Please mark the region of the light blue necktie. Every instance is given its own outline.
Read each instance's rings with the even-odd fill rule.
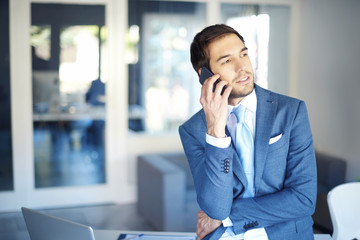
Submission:
[[[245,116],[246,108],[242,105],[241,105],[234,109],[232,109],[237,118],[237,125],[235,135],[235,146],[245,173],[248,183],[243,196],[244,198],[253,197],[254,195],[254,142],[253,137],[249,128],[245,122]]]

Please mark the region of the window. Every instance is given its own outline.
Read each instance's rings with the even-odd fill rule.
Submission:
[[[221,10],[222,22],[234,28],[244,37],[245,43],[249,50],[249,54],[253,67],[256,83],[265,88],[268,88],[268,54],[269,32],[269,15],[265,13],[261,13],[262,7],[258,5],[229,4],[228,4],[221,4]]]
[[[255,5],[239,4],[221,3],[221,16],[223,22],[235,28],[245,39],[245,43],[249,49],[249,55],[251,59],[254,70],[255,78],[256,83],[261,86],[280,93],[287,94],[288,90],[289,64],[289,53],[288,53],[290,8],[289,6],[265,5]]]
[[[76,186],[106,183],[104,130],[105,124],[105,87],[106,77],[102,74],[103,63],[102,61],[106,48],[105,10],[104,6],[91,5],[87,6],[59,4],[32,4],[31,49],[32,47],[33,107],[35,182],[35,188],[41,188],[59,186]]]
[[[133,131],[144,131],[154,133],[176,131],[179,125],[200,108],[199,99],[200,89],[197,75],[193,69],[190,60],[189,48],[195,34],[205,26],[205,3],[162,1],[129,0],[129,42],[128,46],[129,74],[129,128]]]
[[[129,130],[134,131],[144,131],[148,133],[158,133],[176,131],[178,126],[201,108],[199,101],[200,93],[200,87],[197,75],[191,66],[189,52],[190,45],[194,36],[206,26],[206,4],[211,4],[183,1],[163,1],[129,0],[129,25],[127,51],[126,58],[129,65]],[[288,36],[289,6],[284,6],[225,3],[221,3],[219,11],[219,22],[227,24],[236,29],[244,38],[253,65],[256,83],[263,87],[282,93],[287,93],[288,69]]]

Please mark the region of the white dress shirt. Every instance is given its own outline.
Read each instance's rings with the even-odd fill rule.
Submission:
[[[255,126],[256,120],[257,98],[254,90],[253,89],[252,93],[247,96],[236,106],[228,106],[228,114],[227,127],[231,135],[224,138],[216,138],[207,134],[206,135],[206,139],[207,143],[220,148],[227,148],[231,143],[231,138],[235,138],[235,134],[237,122],[236,116],[233,114],[231,114],[233,108],[238,107],[240,104],[246,107],[245,122],[248,126],[254,139],[255,139]],[[264,228],[251,229],[242,234],[235,235],[232,226],[234,225],[229,217],[222,221],[223,226],[227,228],[220,240],[268,240],[266,232]]]

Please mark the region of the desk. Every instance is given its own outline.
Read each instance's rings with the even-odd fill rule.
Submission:
[[[180,232],[154,232],[146,231],[142,232],[136,231],[130,231],[110,230],[94,230],[95,239],[98,240],[117,240],[117,239],[121,233],[126,234],[139,234],[144,233],[148,234],[161,235],[185,236],[196,236],[196,234],[194,233]],[[328,234],[314,234],[315,240],[330,240],[332,239],[330,235]]]
[[[97,240],[117,240],[120,234],[140,234],[142,233],[151,235],[155,235],[162,236],[160,235],[167,236],[169,235],[174,236],[186,236],[195,237],[196,235],[195,233],[179,232],[163,232],[143,231],[144,232],[136,231],[130,231],[110,230],[96,230],[95,228],[94,232],[95,238]]]
[[[45,122],[70,121],[89,120],[87,119],[96,120],[105,120],[106,116],[105,109],[104,107],[88,107],[79,111],[70,112],[68,111],[64,112],[58,111],[60,112],[38,113],[34,113],[33,116],[33,121],[36,122]]]

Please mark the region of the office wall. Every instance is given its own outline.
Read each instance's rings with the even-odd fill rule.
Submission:
[[[360,81],[360,30],[359,26],[360,20],[360,1],[354,0],[303,0],[302,19],[301,53],[298,96],[306,101],[309,113],[316,149],[323,152],[345,158],[348,162],[347,175],[347,181],[353,181],[360,176],[360,103],[359,99]]]
[[[289,76],[289,43],[289,28],[290,10],[288,6],[268,6],[268,12],[270,16],[270,25],[269,48],[268,78],[268,89],[283,94],[288,94],[289,90],[289,84],[287,81],[287,76]]]

